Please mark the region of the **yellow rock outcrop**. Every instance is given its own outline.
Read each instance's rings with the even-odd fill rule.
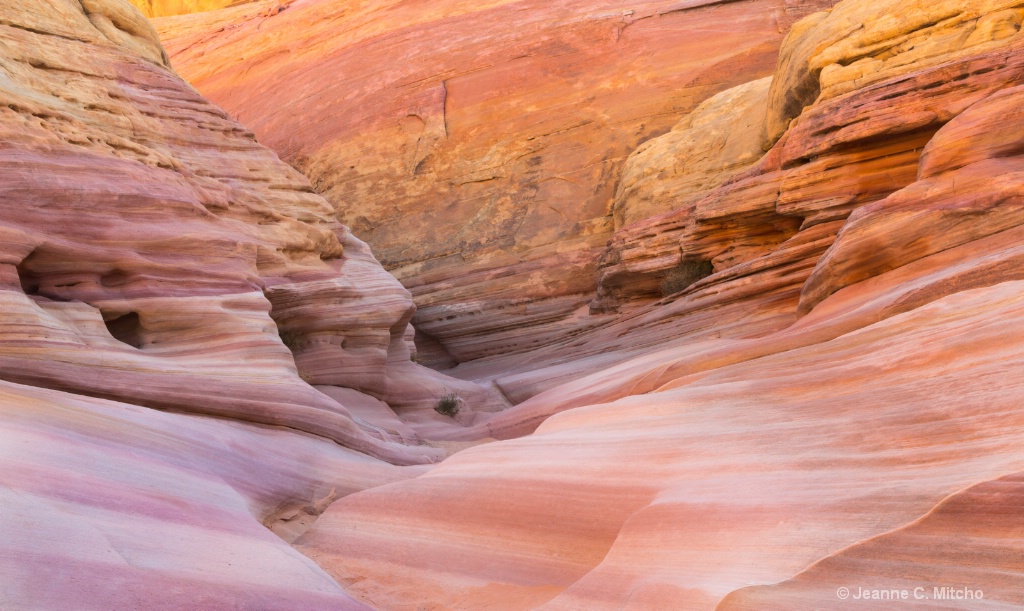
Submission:
[[[145,15],[150,18],[173,16],[207,11],[254,2],[256,0],[129,0]]]

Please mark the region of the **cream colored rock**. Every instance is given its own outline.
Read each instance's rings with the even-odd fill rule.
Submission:
[[[110,41],[124,46],[146,57],[169,67],[170,63],[151,24],[123,0],[80,0],[80,4],[92,25]]]
[[[578,312],[592,300],[598,261],[614,228],[612,201],[624,161],[641,142],[665,132],[710,96],[771,73],[782,33],[796,19],[835,0],[729,2],[656,0],[638,4],[615,0],[554,2],[521,0],[352,3],[347,0],[294,2],[283,12],[267,14],[267,3],[157,21],[177,70],[303,172],[335,206],[338,214],[412,293],[418,308],[413,320],[422,343],[445,350],[424,350],[424,361],[437,366],[530,350],[579,329]]]
[[[291,427],[327,437],[369,453],[403,463],[438,460],[444,453],[428,447],[408,447],[355,424],[344,406],[309,387],[307,381],[361,389],[405,409],[430,409],[448,384],[461,389],[468,420],[477,408],[490,412],[506,405],[495,393],[470,383],[444,378],[412,364],[405,338],[414,306],[407,291],[380,267],[368,250],[334,219],[331,208],[302,177],[159,62],[162,52],[147,21],[124,1],[74,3],[67,0],[48,8],[37,3],[0,3],[2,51],[0,55],[0,198],[0,224],[9,238],[0,247],[5,315],[0,348],[4,379],[163,408]],[[316,344],[316,355],[282,346],[282,334],[295,348]],[[430,426],[462,428],[463,423],[436,421]]]
[[[816,99],[826,100],[875,83],[955,59],[1006,46],[1020,40],[1020,26],[1024,17],[1024,3],[1012,0],[957,0],[927,1],[884,0],[875,3],[843,2],[827,14],[819,14],[805,21],[789,33],[772,88],[763,143],[766,149],[775,143],[795,117]]]
[[[973,105],[996,92],[1018,84],[1022,62],[1019,43],[1011,38],[939,55],[916,59],[887,81],[864,83],[864,87],[814,104],[761,162],[717,188],[697,193],[678,203],[676,209],[619,230],[599,266],[598,299],[593,302],[593,310],[603,312],[660,297],[659,284],[680,260],[710,259],[718,272],[769,253],[801,229],[844,220],[857,208],[879,201],[917,180],[919,158],[937,131]],[[824,12],[800,22],[783,48],[777,84],[792,64],[787,58],[801,55],[802,36],[826,33]],[[1014,147],[1014,130],[1003,131],[1008,151]],[[979,136],[973,149],[978,150],[997,136]],[[801,274],[789,276],[799,286],[807,277]],[[1006,104],[998,113],[1013,117],[1013,111]],[[652,190],[659,183],[652,171]],[[843,4],[842,11],[849,12],[855,9]]]
[[[716,95],[703,103],[673,127],[669,133],[646,142],[630,155],[623,169],[612,210],[618,228],[682,206],[689,196],[717,187],[730,177],[750,167],[762,156],[761,135],[771,76],[730,89]]]

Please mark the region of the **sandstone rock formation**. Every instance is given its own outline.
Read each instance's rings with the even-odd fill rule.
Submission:
[[[830,609],[849,609],[898,604],[901,608],[914,609],[934,608],[938,605],[952,608],[1017,607],[1022,603],[1024,587],[1015,557],[1019,559],[1021,539],[1015,531],[1021,520],[1022,475],[1016,473],[978,484],[952,495],[914,523],[842,551],[817,563],[807,571],[781,584],[740,590],[726,598],[719,607],[723,609],[790,609],[806,607],[835,596],[841,587],[850,590],[846,600],[837,599]],[[898,573],[884,569],[896,559],[904,568]],[[965,570],[969,571],[970,586],[963,586]],[[892,603],[892,591],[900,593],[899,603]],[[958,551],[952,558],[945,552],[952,547]],[[906,579],[908,574],[921,576],[924,580]],[[850,588],[846,584],[872,584]],[[876,594],[862,590],[882,591]],[[938,584],[926,587],[921,583]]]
[[[579,327],[575,314],[593,298],[595,264],[615,227],[610,206],[625,157],[642,141],[669,130],[678,118],[715,93],[771,73],[782,35],[794,20],[835,0],[728,2],[714,0],[629,3],[618,0],[552,2],[529,0],[354,3],[340,0],[292,3],[286,11],[267,16],[267,3],[157,22],[176,68],[204,94],[255,131],[261,141],[309,176],[318,192],[334,204],[340,216],[412,293],[419,307],[414,320],[426,362],[438,366],[534,348]],[[758,141],[759,131],[723,151]]]
[[[761,142],[767,99],[772,77],[740,85],[710,98],[679,122],[668,134],[649,140],[630,155],[623,170],[614,202],[616,229],[677,208],[690,196],[718,186],[733,176],[750,167],[763,156]]]
[[[422,477],[339,500],[296,544],[361,599],[375,607],[430,603],[442,608],[500,605],[506,608],[715,608],[840,608],[835,589],[846,580],[878,578],[878,587],[947,584],[989,591],[991,605],[1024,605],[1012,509],[1024,423],[1016,407],[1021,396],[1022,234],[1020,89],[1024,48],[1017,26],[1024,3],[931,3],[910,8],[851,0],[794,28],[764,102],[763,142],[773,147],[749,169],[710,164],[687,186],[684,164],[696,154],[674,149],[727,93],[662,138],[645,144],[626,165],[635,180],[619,191],[622,210],[644,198],[671,209],[657,194],[677,194],[675,209],[619,229],[602,261],[597,312],[578,332],[523,355],[496,356],[459,365],[460,376],[493,380],[518,404],[465,434],[516,440],[466,450]],[[681,260],[711,260],[715,273],[676,295],[657,295],[659,280]],[[738,105],[737,122],[748,125],[749,106]],[[952,512],[971,538],[951,531]],[[778,586],[742,589],[753,582]]]
[[[405,471],[311,436],[230,421],[171,414],[124,404],[0,382],[0,532],[0,605],[5,609],[206,609],[245,608],[366,609],[347,595],[331,578],[263,525],[279,530],[321,510],[335,498],[418,474],[419,470]]]
[[[337,497],[418,474],[388,465],[436,462],[445,452],[422,444],[422,436],[473,423],[477,409],[499,409],[505,402],[486,388],[439,375],[411,362],[409,321],[415,309],[408,292],[384,270],[300,175],[174,74],[149,22],[125,1],[0,2],[0,412],[0,609],[219,608],[246,606],[362,608],[322,571],[281,541],[294,539]],[[464,410],[458,423],[430,409],[448,387],[462,393]]]
[[[441,608],[468,608],[501,602],[504,608],[681,608],[708,609],[734,590],[752,583],[774,584],[851,545],[913,523],[959,489],[1021,469],[1024,421],[1019,412],[1020,383],[1013,377],[1024,363],[1019,333],[1024,307],[1018,282],[957,294],[830,341],[814,325],[779,337],[781,351],[762,356],[733,341],[734,364],[701,372],[708,344],[647,366],[648,378],[666,370],[652,393],[569,411],[545,422],[534,436],[466,450],[421,478],[348,497],[332,505],[313,529],[298,541],[299,547],[368,604],[397,608],[426,600]],[[1006,571],[1015,584],[1024,580],[1013,540],[989,556],[947,548],[943,562]],[[827,302],[833,313],[873,318],[891,283],[878,282],[855,297]],[[807,605],[735,608],[832,608],[835,589],[828,596],[808,594]],[[976,521],[965,516],[966,528],[982,528],[991,514],[981,506]],[[1004,588],[1005,600],[1021,605],[1020,589]],[[782,352],[801,336],[806,346]],[[916,576],[889,569],[909,582]],[[955,396],[955,402],[937,401],[936,396]]]
[[[1024,457],[1024,123],[1024,0],[844,1],[793,26],[767,81],[773,39],[752,37],[769,6],[804,13],[816,3],[648,3],[623,16],[618,5],[528,2],[351,4],[269,2],[160,21],[176,63],[212,90],[318,180],[313,186],[170,71],[159,43],[123,0],[0,3],[0,586],[0,608],[227,608],[776,609],[865,608],[836,598],[839,587],[967,587],[985,596],[957,608],[1012,608],[1024,605],[1019,510]],[[363,225],[425,303],[415,342],[411,296],[333,214],[399,202],[395,222]],[[585,156],[603,193],[539,193],[515,201],[529,174],[505,155],[537,145],[536,185],[553,182]],[[749,64],[726,48],[711,69],[676,53],[708,43],[711,25],[740,17]],[[538,214],[536,235],[509,233],[493,213],[521,214],[540,202],[564,202],[578,227]],[[447,390],[458,390],[466,410],[453,420],[430,409]],[[449,230],[467,210],[483,210],[475,243]],[[667,275],[690,264],[703,270],[688,287],[665,284]],[[593,43],[615,19],[622,49]],[[457,364],[450,379],[416,364],[421,359]],[[560,115],[524,112],[555,100],[570,100]],[[411,134],[406,156],[387,157],[403,128]],[[440,219],[427,229],[397,235],[428,212]],[[451,64],[422,43],[446,36]],[[668,82],[691,83],[682,97],[653,90]],[[551,129],[568,118],[593,120],[562,135]],[[487,124],[503,116],[508,134],[495,142]],[[632,68],[643,50],[670,58]],[[382,67],[367,60],[384,50],[400,61]],[[495,17],[524,26],[484,32]],[[689,41],[670,24],[693,23]],[[461,176],[463,193],[440,197]]]
[[[146,17],[162,17],[209,11],[237,5],[250,3],[254,0],[130,0]]]
[[[4,3],[0,9],[4,45],[0,63],[0,157],[2,193],[0,267],[0,377],[6,380],[160,408],[289,427],[321,435],[365,452],[399,462],[420,462],[439,459],[438,451],[397,442],[386,430],[354,420],[343,405],[310,387],[307,382],[358,390],[412,413],[428,427],[443,428],[445,419],[429,409],[450,385],[466,398],[465,423],[471,422],[474,408],[493,410],[505,405],[494,393],[473,384],[444,378],[412,363],[406,335],[414,307],[407,292],[378,265],[364,245],[334,219],[331,210],[300,175],[254,141],[253,135],[199,96],[168,69],[160,43],[144,18],[123,1],[57,2],[51,11],[35,3]]]

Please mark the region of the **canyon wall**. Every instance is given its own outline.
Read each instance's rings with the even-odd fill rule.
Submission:
[[[173,16],[207,11],[250,3],[254,0],[130,0],[144,15],[151,18]]]
[[[479,352],[453,370],[458,376],[495,382],[517,405],[462,433],[509,440],[465,450],[421,477],[346,497],[333,504],[296,545],[363,601],[376,607],[610,609],[633,608],[856,608],[836,596],[837,588],[877,582],[879,588],[948,585],[983,590],[985,602],[956,604],[979,609],[1024,604],[1019,538],[1012,527],[1024,469],[1021,367],[1024,363],[1021,323],[1024,128],[1018,110],[1024,97],[1024,2],[871,2],[848,0],[793,26],[770,80],[752,80],[708,99],[659,138],[648,140],[629,156],[607,211],[614,232],[597,265],[597,295],[573,319],[573,333],[553,334],[528,354]],[[690,265],[706,270],[672,291],[665,282],[672,271]],[[471,331],[494,338],[485,322]]]
[[[625,8],[617,4],[265,2],[158,21],[175,66],[226,105],[216,108],[176,75],[151,26],[124,0],[0,1],[0,569],[0,608],[565,609],[771,609],[864,608],[836,596],[839,587],[982,589],[984,600],[958,608],[1014,608],[1024,605],[1018,502],[1024,493],[1024,120],[1024,1],[843,0],[826,13],[800,2],[652,2]],[[413,294],[397,283],[336,215],[367,236]],[[462,396],[464,412],[452,419],[431,409],[450,390]],[[314,178],[313,184],[256,141],[257,135]],[[447,378],[413,361],[456,364]]]
[[[351,228],[412,293],[419,307],[414,320],[425,362],[438,366],[533,348],[580,327],[576,314],[592,299],[596,264],[617,224],[612,204],[622,164],[640,142],[667,131],[681,117],[713,94],[771,73],[783,34],[796,19],[835,2],[826,0],[660,1],[629,3],[619,0],[552,2],[532,0],[355,3],[341,0],[294,3],[274,2],[160,21],[156,24],[180,74],[308,176]]]
[[[1,165],[4,173],[0,227],[4,239],[0,360],[3,379],[161,408],[291,427],[324,436],[369,453],[394,460],[422,462],[437,452],[409,449],[372,422],[357,423],[348,409],[309,385],[343,387],[369,395],[400,410],[423,411],[426,426],[445,420],[430,409],[448,385],[461,391],[467,402],[466,419],[474,409],[495,410],[505,403],[491,391],[440,376],[414,364],[406,336],[415,307],[407,293],[333,215],[330,206],[310,189],[309,182],[169,71],[159,42],[143,16],[121,1],[43,11],[32,5],[4,8],[5,39]]]
[[[0,427],[0,530],[0,608],[212,608],[264,604],[310,608],[359,608],[330,578],[268,529],[293,538],[338,496],[421,473],[392,466],[440,461],[445,451],[423,444],[420,432],[461,426],[431,409],[448,387],[464,397],[462,424],[472,423],[476,409],[497,410],[505,401],[488,389],[439,375],[412,362],[410,319],[416,309],[409,294],[334,217],[332,207],[294,170],[172,72],[151,24],[123,0],[0,2]]]

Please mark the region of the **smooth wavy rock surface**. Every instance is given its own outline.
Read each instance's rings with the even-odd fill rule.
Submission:
[[[0,607],[26,608],[743,609],[891,608],[842,601],[840,587],[981,589],[984,599],[931,606],[1002,610],[1023,604],[1019,500],[1024,459],[1024,125],[1024,1],[846,1],[788,27],[815,4],[755,2],[547,3],[404,3],[268,2],[159,21],[177,65],[316,180],[312,185],[171,72],[152,28],[123,0],[0,3],[0,586]],[[339,213],[370,239],[425,306],[417,315],[409,294],[335,216]],[[465,411],[452,419],[430,409],[447,390],[462,395]],[[460,377],[446,378],[413,362],[420,355]],[[693,284],[667,282],[691,268]]]
[[[679,117],[716,92],[771,73],[783,33],[793,21],[833,1],[762,0],[735,2],[717,0],[624,2],[617,0],[557,2],[527,0],[352,3],[346,0],[292,2],[280,13],[269,3],[157,21],[176,68],[200,91],[255,131],[261,140],[309,176],[315,187],[413,294],[419,308],[414,320],[423,346],[438,341],[446,351],[424,359],[437,365],[534,348],[579,325],[574,314],[592,298],[595,264],[615,226],[610,205],[625,157],[642,141],[669,130]]]
[[[753,583],[770,584],[790,578],[823,557],[915,521],[947,496],[978,481],[1013,473],[1024,463],[1024,419],[1018,409],[1023,386],[1017,373],[1024,363],[1022,283],[1007,283],[961,293],[833,339],[758,358],[754,352],[733,365],[688,375],[685,366],[662,378],[656,392],[568,411],[548,420],[531,437],[465,450],[418,479],[347,497],[335,503],[297,545],[355,594],[375,607],[473,608],[501,602],[503,608],[602,609],[711,608],[732,591]],[[983,559],[1022,578],[1016,547],[1008,544]],[[981,507],[976,517],[965,516],[965,528],[981,528],[989,514]],[[834,595],[792,608],[831,608]]]
[[[762,159],[716,188],[681,197],[682,207],[620,229],[603,261],[598,311],[615,311],[589,331],[533,352],[529,363],[512,355],[459,366],[469,376],[491,376],[511,396],[528,399],[496,416],[477,434],[511,440],[466,450],[423,477],[339,500],[296,544],[361,599],[376,606],[468,607],[502,603],[508,608],[715,608],[776,609],[855,608],[837,597],[837,587],[946,587],[989,591],[988,600],[933,603],[954,608],[1009,608],[1020,603],[1019,532],[1011,526],[1024,423],[1017,408],[1023,390],[1021,328],[1024,230],[1019,112],[1024,58],[1017,3],[930,3],[927,15],[945,14],[941,24],[900,25],[899,8],[853,1],[795,27],[772,83],[785,82],[793,66],[819,61],[801,45],[805,38],[859,45],[859,62],[879,57],[892,68],[839,88],[838,70],[852,62],[842,53],[814,74],[819,89]],[[657,282],[681,257],[712,261],[713,275],[676,294],[656,299]],[[635,153],[634,173],[650,158],[649,191],[675,189],[687,156],[675,165],[651,153],[660,143],[653,141]],[[842,15],[861,15],[874,37],[868,47]],[[400,499],[412,505],[382,517]]]
[[[409,321],[415,308],[408,293],[342,225],[306,180],[172,72],[155,33],[142,15],[122,1],[0,2],[0,609],[90,609],[363,608],[318,567],[289,546],[333,500],[348,494],[423,473],[390,465],[439,461],[445,451],[422,445],[418,430],[458,426],[429,408],[448,384],[462,389],[468,424],[475,408],[502,404],[489,390],[446,378],[411,362]]]
[[[0,173],[0,237],[0,375],[2,379],[154,407],[289,427],[321,435],[365,452],[399,462],[423,462],[440,458],[435,449],[400,443],[385,430],[355,421],[344,406],[306,383],[352,388],[410,412],[425,411],[424,426],[443,427],[446,419],[429,409],[450,385],[466,398],[464,419],[472,420],[474,408],[493,410],[505,405],[494,393],[469,383],[446,379],[412,363],[407,331],[415,308],[406,290],[380,267],[367,248],[333,218],[331,206],[313,192],[307,181],[168,69],[162,49],[146,19],[125,2],[2,3],[0,9]]]
[[[319,438],[286,430],[176,414],[0,381],[0,560],[0,608],[9,609],[234,609],[238,608],[367,609],[350,597],[320,569],[266,527],[281,529],[306,517],[312,519],[334,499],[365,488],[387,484],[419,473],[407,472]]]
[[[779,610],[810,607],[817,601],[835,598],[834,609],[854,609],[872,605],[880,607],[897,605],[904,609],[964,608],[1018,608],[1024,605],[1024,578],[1017,559],[1024,553],[1024,539],[1020,534],[1024,497],[1024,476],[1019,472],[981,483],[953,494],[915,522],[846,549],[820,561],[793,579],[776,585],[741,590],[725,599],[718,608]]]

